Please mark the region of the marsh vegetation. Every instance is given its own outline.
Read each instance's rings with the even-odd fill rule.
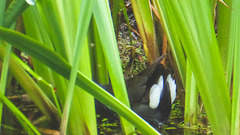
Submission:
[[[182,1],[162,0],[143,0],[139,1],[131,0],[74,0],[70,1],[52,0],[0,0],[0,67],[1,71],[0,92],[0,121],[2,134],[61,134],[76,135],[117,133],[118,134],[194,134],[239,135],[239,90],[240,70],[239,25],[240,19],[239,0],[186,0]],[[162,75],[166,78],[170,72],[177,85],[177,100],[171,105],[173,109],[169,120],[161,128],[145,121],[130,109],[131,104],[127,91],[125,80],[136,76],[155,62],[161,56],[165,56],[161,63],[164,68]],[[110,110],[106,117],[102,114],[96,114],[95,100]],[[113,95],[101,87],[110,83],[113,90]]]

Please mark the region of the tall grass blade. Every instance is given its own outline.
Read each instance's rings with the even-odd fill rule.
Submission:
[[[186,86],[186,63],[185,53],[182,47],[181,42],[177,33],[175,26],[175,24],[170,13],[168,12],[166,12],[166,10],[164,6],[160,7],[160,3],[156,0],[154,0],[153,3],[157,10],[160,17],[161,23],[161,24],[163,27],[165,32],[174,57],[176,61],[177,68],[178,68],[181,79],[184,87]]]
[[[8,28],[9,27],[13,24],[16,20],[23,12],[23,10],[24,12],[26,8],[30,6],[29,3],[26,2],[26,0],[13,0],[9,7],[8,8],[5,13],[3,26]]]
[[[2,71],[0,71],[1,73],[0,88],[0,93],[3,95],[5,95],[6,86],[7,82],[8,70],[9,66],[9,62],[11,54],[12,46],[8,44],[6,46],[6,51],[3,62]],[[0,125],[1,127],[2,119],[3,107],[3,103],[4,102],[0,101]],[[2,43],[1,45],[3,45]]]
[[[3,26],[4,20],[4,11],[5,13],[6,0],[1,0],[0,3],[0,26]]]
[[[22,34],[3,28],[0,27],[0,37],[10,43],[15,47],[29,54],[45,64],[56,72],[63,76],[64,78],[69,79],[70,72],[71,70],[71,66],[61,57],[60,56],[49,49],[45,47],[40,43]],[[76,83],[79,87],[85,90],[89,93],[91,94],[97,99],[115,111],[126,119],[131,123],[137,127],[142,133],[147,134],[153,134],[151,135],[159,134],[156,130],[147,123],[137,115],[130,109],[123,104],[118,100],[111,95],[100,87],[88,79],[83,75],[79,72],[78,73]],[[1,47],[0,50],[2,49]]]
[[[112,20],[110,15],[110,11],[108,5],[109,5],[107,1],[105,0],[97,0],[96,4],[93,11],[93,14],[95,18],[99,33],[101,33],[100,36],[102,47],[109,73],[114,92],[115,97],[118,99],[127,106],[130,107],[130,106],[126,89],[120,60],[117,45],[115,34],[113,29],[113,25]],[[120,116],[121,125],[123,130],[125,134],[130,134],[134,133],[135,129],[131,124],[121,117]]]
[[[79,17],[79,21],[75,42],[75,49],[73,57],[73,61],[71,62],[72,66],[71,74],[70,75],[70,79],[68,87],[68,92],[66,100],[64,107],[62,120],[61,127],[61,134],[66,134],[66,131],[68,122],[69,114],[71,106],[75,84],[77,74],[80,63],[80,59],[79,61],[80,56],[83,52],[83,42],[86,37],[88,28],[89,26],[92,13],[93,5],[95,1],[93,0],[89,1],[83,0],[81,4],[80,12]]]
[[[28,133],[34,135],[34,134],[39,135],[40,135],[40,134],[36,128],[31,123],[21,112],[21,110],[20,112],[16,106],[14,106],[14,105],[10,100],[1,93],[0,96],[1,99],[5,104],[13,113],[19,121],[20,123],[26,131]]]
[[[147,57],[149,62],[150,63],[152,63],[158,56],[159,58],[159,52],[157,44],[155,32],[153,19],[151,10],[150,5],[150,1],[148,0],[140,0],[142,1],[131,0],[131,2],[134,13],[138,27],[139,33],[140,31],[141,38],[143,42],[143,46]]]
[[[4,62],[3,65],[5,65],[1,68],[2,70],[2,71],[0,70],[1,75],[0,84],[0,91],[1,93],[5,93],[6,84],[8,69],[9,57],[8,53],[9,55],[11,51],[11,47],[9,44],[7,47],[7,52],[8,52],[4,58]],[[2,26],[4,21],[4,15],[6,3],[6,0],[2,0],[1,2],[0,0],[0,26]],[[2,114],[3,104],[1,100],[0,103],[0,126],[2,122],[1,123],[2,119]],[[3,45],[3,42],[0,38],[0,46]],[[1,128],[0,130],[1,132]]]
[[[46,29],[51,40],[53,46],[56,51],[57,52],[65,59],[69,61],[70,56],[71,54],[71,50],[69,50],[67,39],[67,38],[64,37],[65,35],[66,30],[63,23],[66,21],[62,20],[65,17],[62,17],[61,10],[60,4],[57,3],[61,1],[48,0],[46,1],[38,1],[37,8],[39,11],[40,16],[43,21],[43,24]]]
[[[38,131],[31,123],[19,110],[10,100],[3,95],[3,93],[0,93],[0,98],[3,103],[8,107],[18,120],[21,125],[25,130],[27,133],[31,134],[35,134],[40,135],[40,133]],[[0,67],[4,65],[2,63],[0,60]]]
[[[92,72],[93,78],[95,78],[98,83],[103,84],[107,84],[109,83],[109,79],[107,69],[105,60],[102,48],[102,44],[101,43],[99,31],[98,32],[96,21],[94,17],[92,17],[92,19],[89,31],[89,37],[91,41],[89,42],[92,42],[90,46],[90,54],[93,59],[92,60]]]
[[[63,115],[62,114],[60,106],[53,88],[52,84],[49,83],[36,73],[25,63],[18,57],[14,54],[12,54],[13,59],[15,59],[18,63],[20,65],[31,75],[39,82],[49,88],[47,89],[50,89],[53,97],[54,97],[54,102],[58,110],[59,116]]]
[[[32,79],[25,71],[16,61],[15,59],[10,59],[9,68],[9,70],[22,87],[27,93],[31,98],[35,104],[39,107],[40,110],[47,118],[52,119],[58,121],[60,121],[60,117],[59,116],[56,108],[52,103],[46,96]],[[0,59],[2,60],[5,53],[4,49],[1,45],[0,50]]]
[[[211,126],[213,133],[218,134],[230,134],[230,118],[231,112],[230,110],[231,106],[230,97],[228,92],[220,56],[218,45],[216,40],[211,11],[210,10],[209,1],[205,0],[199,1],[163,1],[159,0],[160,8],[163,7],[168,14],[166,12],[164,17],[168,18],[172,16],[172,21],[178,23],[175,23],[175,27],[182,43],[183,47],[192,69],[197,85],[199,91],[205,107]],[[169,28],[168,24],[165,26]],[[218,118],[221,117],[221,119]]]
[[[196,82],[189,63],[187,63],[187,76],[186,81],[187,83],[185,91],[185,100],[184,117],[184,122],[189,124],[190,125],[195,125],[197,124],[198,104],[198,94]]]
[[[231,135],[236,135],[240,133],[239,129],[240,123],[239,117],[240,95],[240,45],[240,38],[239,40],[240,33],[240,29],[239,31],[240,25],[240,10],[238,6],[240,3],[240,1],[236,0],[233,0],[232,3],[232,7],[230,24],[229,43],[228,45],[232,47],[233,48],[231,53],[229,50],[228,54],[229,56],[227,57],[233,57],[233,69],[232,94],[232,106],[231,125]]]
[[[224,0],[224,1],[229,7],[226,6],[220,3],[217,6],[217,38],[220,52],[224,70],[226,73],[226,78],[228,86],[229,91],[231,86],[232,80],[232,71],[233,67],[234,49],[234,45],[228,43],[231,42],[231,38],[230,34],[231,32],[230,27],[231,19],[228,18],[231,18],[231,13],[233,10],[231,5],[232,1],[230,0]]]

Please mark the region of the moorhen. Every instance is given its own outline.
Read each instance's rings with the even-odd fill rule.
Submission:
[[[162,64],[160,64],[160,60],[161,61],[163,57],[160,57],[154,61],[153,64],[148,67],[132,78],[125,80],[129,98],[130,104],[133,111],[134,111],[140,116],[144,119],[149,122],[157,122],[158,124],[162,124],[168,120],[169,119],[172,107],[172,103],[173,103],[176,97],[176,84],[174,78],[173,80],[170,74],[169,74],[165,80],[165,82],[162,74],[164,74],[164,68]],[[103,85],[102,87],[112,94],[113,94],[112,86],[110,85]]]
[[[169,73],[166,80],[164,84],[163,76],[160,77],[157,84],[152,85],[148,95],[149,96],[148,100],[144,99],[141,102],[137,103],[136,103],[131,106],[134,111],[148,122],[157,122],[158,124],[162,124],[168,120],[169,119],[172,107],[172,103],[173,103],[176,97],[176,88],[175,79],[174,81]]]

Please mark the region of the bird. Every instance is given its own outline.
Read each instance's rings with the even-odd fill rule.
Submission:
[[[132,105],[132,110],[144,119],[149,122],[155,122],[161,125],[163,124],[169,119],[172,107],[172,104],[176,98],[176,84],[174,78],[173,80],[170,73],[164,83],[164,81],[163,76],[160,76],[160,77],[157,84],[152,85],[152,87],[151,87],[148,95],[149,97],[147,101],[147,103],[145,99],[143,102],[136,103]]]
[[[160,63],[164,56],[162,56],[158,58],[152,64],[142,71],[133,77],[125,80],[127,90],[131,108],[133,111],[145,120],[150,123],[156,123],[160,125],[163,124],[169,119],[172,107],[172,104],[176,98],[176,85],[175,81],[172,77],[171,74],[166,75],[164,71],[164,66]],[[111,84],[107,85],[101,85],[102,87],[110,93],[113,94],[113,92]]]

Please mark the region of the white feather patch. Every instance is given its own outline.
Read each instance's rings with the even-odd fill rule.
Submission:
[[[171,102],[173,103],[176,98],[176,85],[175,80],[173,80],[170,74],[166,77],[168,78],[166,80],[169,84],[171,96]]]
[[[160,76],[159,80],[158,81],[158,85],[162,90],[163,88],[164,82],[163,77],[164,76]]]
[[[153,109],[157,108],[159,104],[160,100],[158,99],[160,99],[160,95],[161,91],[159,86],[156,84],[155,84],[151,87],[149,97],[149,107]]]
[[[149,97],[149,107],[153,109],[156,109],[158,106],[160,102],[160,96],[162,92],[163,88],[163,77],[162,75],[159,79],[158,84],[155,84],[151,87]]]

